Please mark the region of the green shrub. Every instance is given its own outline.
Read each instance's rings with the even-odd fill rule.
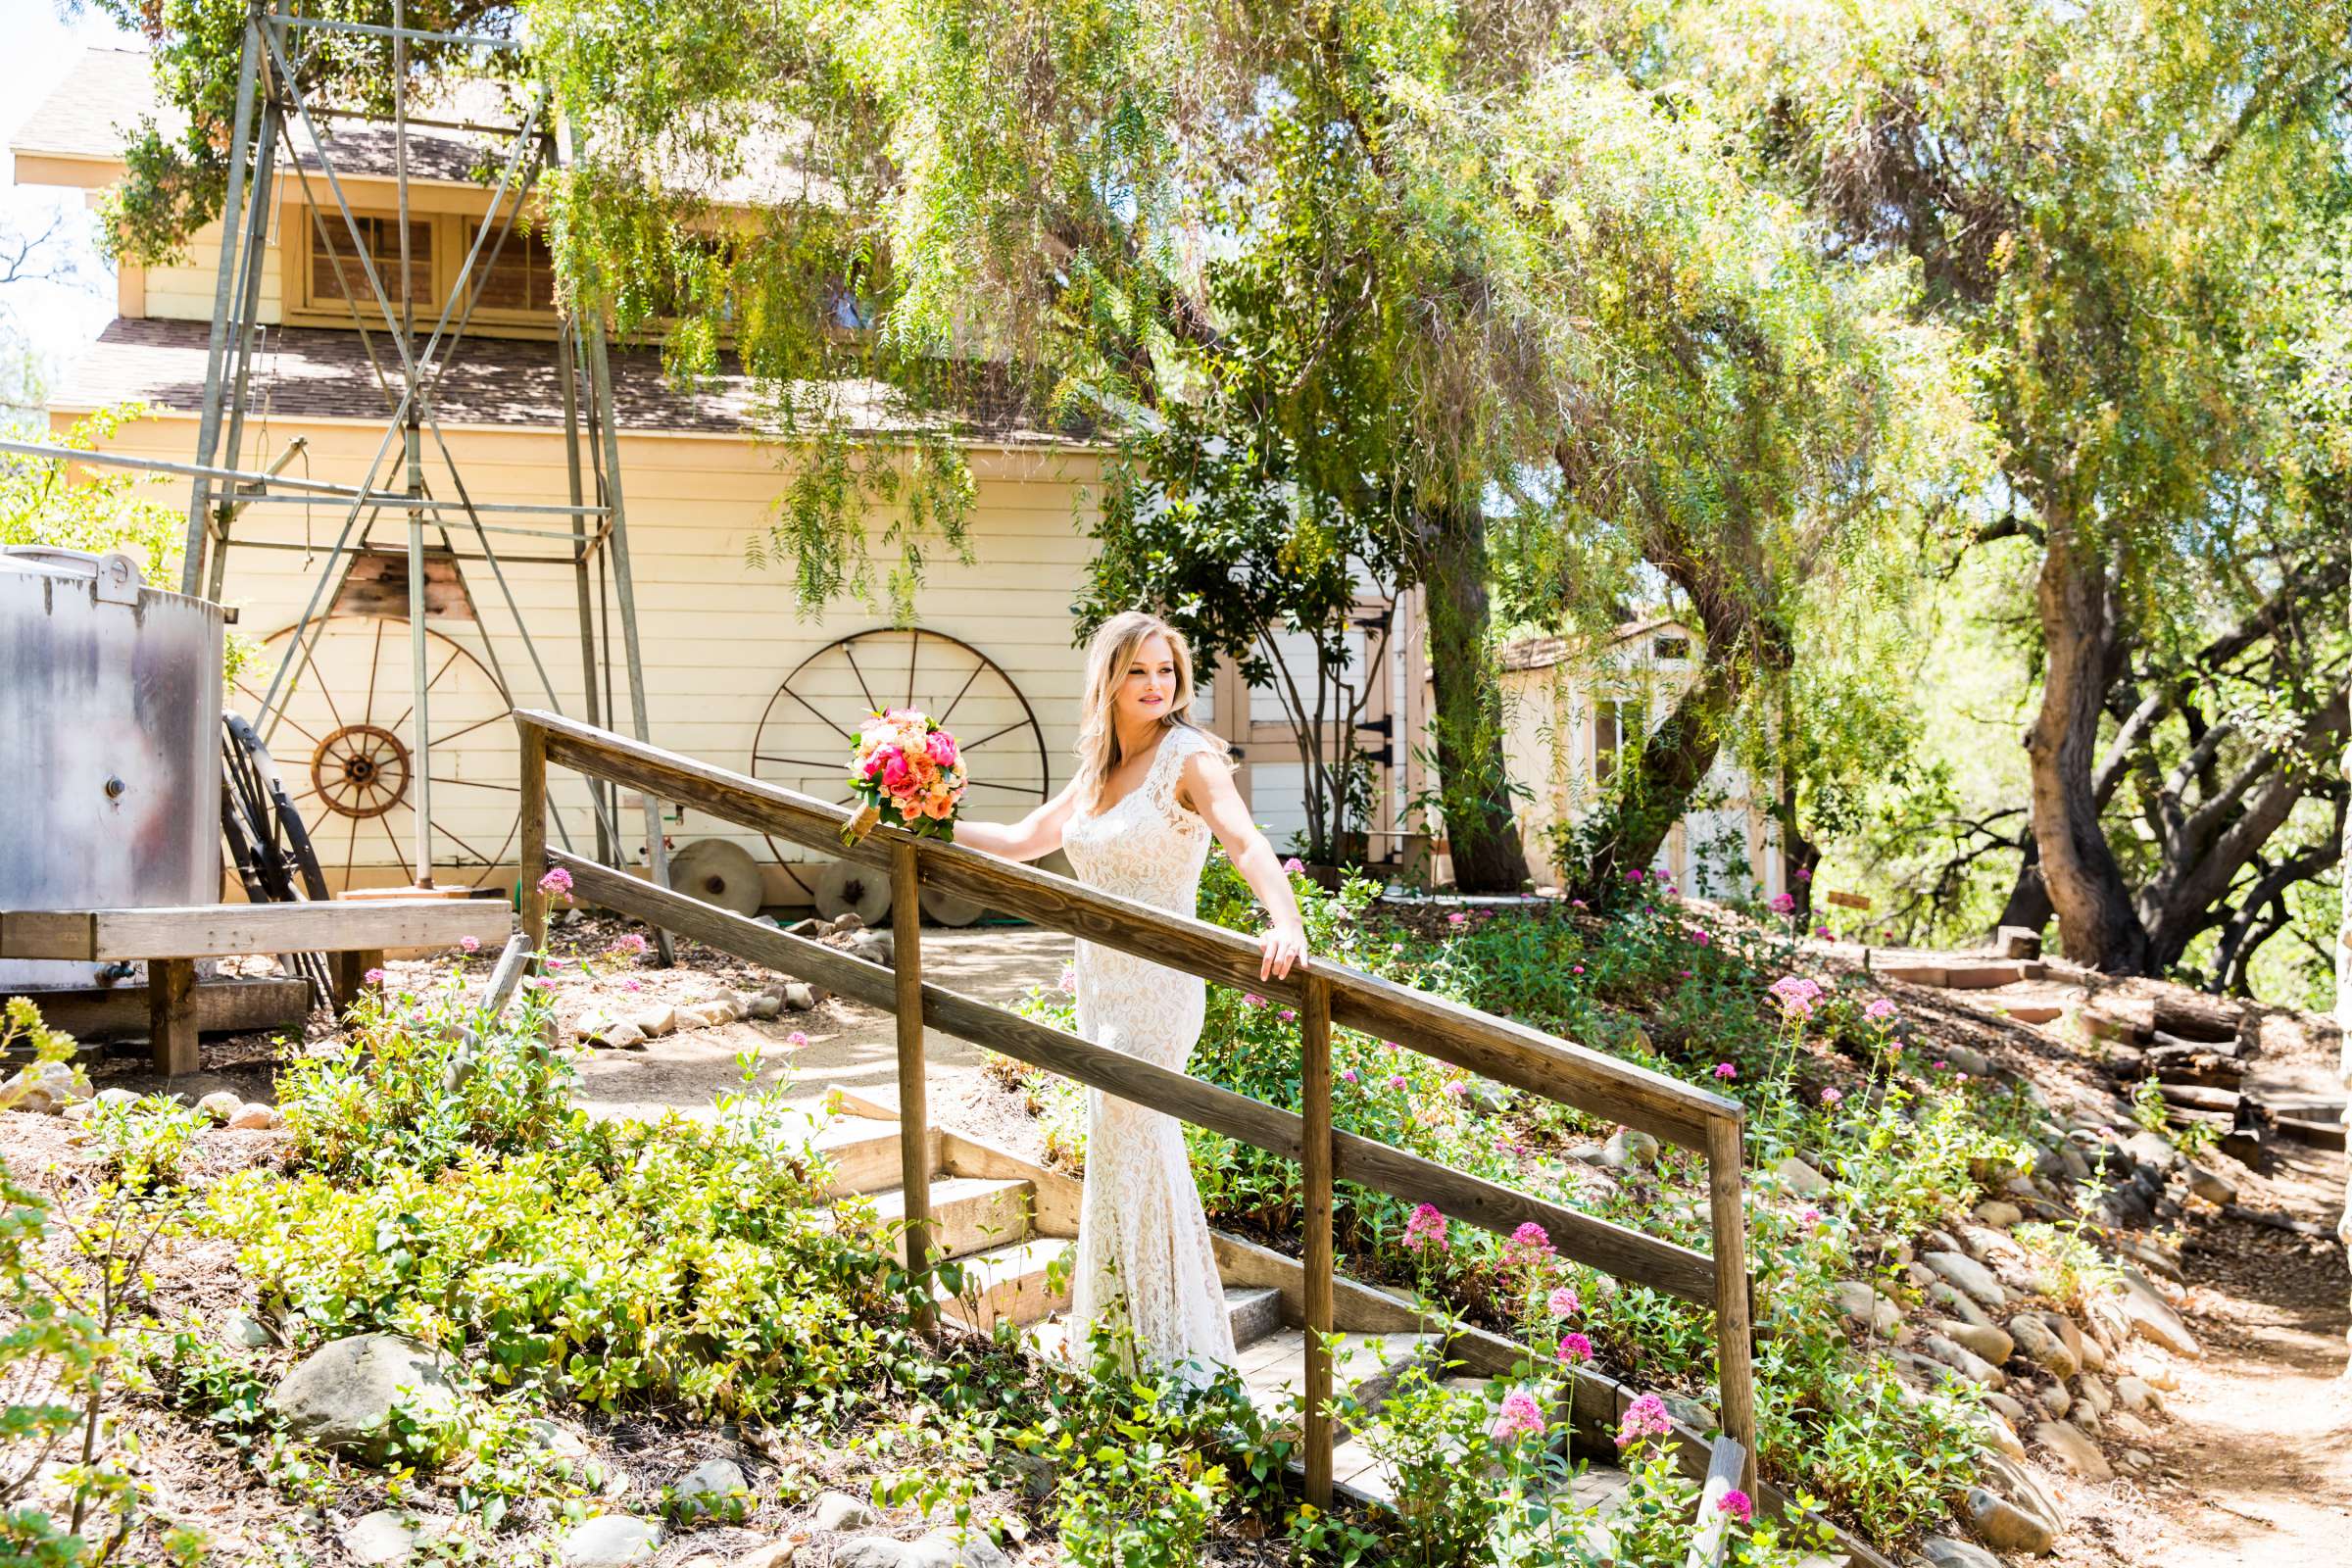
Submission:
[[[506,1153],[593,1139],[593,1128],[569,1101],[576,1079],[575,1049],[547,1045],[545,1006],[531,995],[498,1020],[470,1004],[454,976],[437,992],[367,995],[351,1010],[348,1042],[295,1061],[278,1080],[279,1104],[302,1160],[330,1177],[373,1180],[399,1171],[430,1178],[469,1148]]]

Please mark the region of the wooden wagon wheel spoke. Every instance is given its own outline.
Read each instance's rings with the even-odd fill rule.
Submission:
[[[930,714],[943,725],[968,708],[985,706],[985,735],[959,749],[992,743],[990,776],[969,780],[994,812],[1007,803],[1042,803],[1052,795],[1052,772],[1042,731],[1030,703],[1007,672],[979,650],[952,636],[925,628],[875,628],[839,638],[801,661],[773,692],[754,735],[750,770],[757,778],[847,806],[858,799],[840,785],[857,736],[834,715],[861,695],[870,710],[880,710],[870,665],[893,672],[885,680],[893,692],[899,690],[897,638],[906,640],[906,707]],[[779,864],[808,892],[814,889],[797,868],[809,852],[770,836],[767,842]],[[822,756],[835,738],[844,744],[838,756]],[[1015,748],[1012,739],[1023,732],[1029,737]]]
[[[346,614],[312,622],[305,636],[310,650],[307,673],[276,716],[286,733],[308,743],[300,752],[289,744],[280,761],[291,774],[310,772],[288,799],[332,866],[330,819],[343,819],[343,886],[355,882],[363,863],[413,878],[416,795],[426,783],[412,755],[410,729],[416,712],[413,677],[399,658],[410,646],[405,618]],[[465,741],[466,767],[436,756],[429,837],[442,863],[480,868],[465,880],[480,881],[498,861],[480,851],[483,844],[513,845],[520,791],[497,727],[509,723],[510,700],[493,673],[466,644],[429,626],[426,676],[430,744],[436,751]],[[282,650],[290,643],[291,627],[272,634],[266,645]],[[371,816],[380,824],[372,834],[365,825]]]

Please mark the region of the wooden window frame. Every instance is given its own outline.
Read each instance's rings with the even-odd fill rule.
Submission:
[[[285,224],[282,277],[283,316],[288,324],[350,329],[355,317],[370,331],[382,330],[385,325],[372,298],[364,294],[357,301],[315,297],[313,267],[318,255],[318,227],[324,224],[331,235],[349,236],[341,209],[314,209],[296,202],[292,210],[301,216]],[[456,269],[449,253],[450,214],[411,213],[410,222],[429,229],[432,252],[428,287],[429,297],[418,314],[436,317]],[[398,222],[398,210],[353,207],[353,217]],[[347,279],[355,289],[365,288],[364,274]],[[380,278],[389,297],[390,280]],[[421,323],[429,331],[430,318]]]

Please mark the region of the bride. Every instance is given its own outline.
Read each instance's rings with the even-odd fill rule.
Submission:
[[[1188,714],[1196,691],[1189,650],[1181,633],[1156,616],[1131,610],[1104,622],[1089,646],[1076,774],[1058,795],[1014,825],[957,822],[955,842],[1012,859],[1031,860],[1062,847],[1078,879],[1087,886],[1191,916],[1212,830],[1272,918],[1261,940],[1260,977],[1286,976],[1306,957],[1302,921],[1287,876],[1234,788],[1225,743],[1195,726]],[[1067,1348],[1112,1305],[1123,1305],[1139,1349],[1196,1385],[1237,1358],[1211,1242],[1178,1120],[1096,1089],[1088,1090],[1086,1164]],[[1078,1031],[1089,1041],[1181,1072],[1203,1025],[1204,981],[1081,939],[1075,960]]]

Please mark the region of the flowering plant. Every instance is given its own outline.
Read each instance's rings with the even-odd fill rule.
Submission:
[[[879,821],[902,827],[914,834],[953,840],[955,813],[965,790],[966,774],[955,737],[927,715],[910,708],[876,710],[860,728],[850,766],[849,786],[865,803],[840,835],[845,846],[858,844]]]

